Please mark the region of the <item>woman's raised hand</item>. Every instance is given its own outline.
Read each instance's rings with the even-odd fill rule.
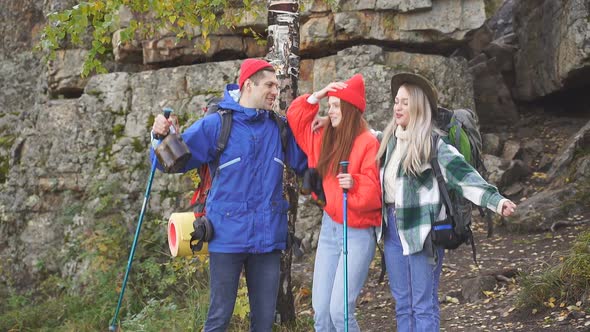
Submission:
[[[314,94],[317,99],[321,99],[327,96],[328,92],[334,92],[338,90],[343,89],[347,87],[347,84],[343,82],[334,82],[330,83],[325,87],[319,91],[315,92]]]

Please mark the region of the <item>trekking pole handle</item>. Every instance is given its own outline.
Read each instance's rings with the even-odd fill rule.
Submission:
[[[163,113],[165,118],[168,119],[169,119],[170,116],[173,111],[171,108],[167,107],[163,108]]]
[[[173,109],[169,107],[166,107],[162,109],[163,113],[163,114],[166,119],[169,120],[170,116],[173,111]],[[155,138],[159,140],[162,140],[165,136],[160,135],[156,134],[155,133],[154,138]],[[173,130],[173,126],[171,126],[171,130]]]
[[[345,174],[348,173],[348,169],[349,161],[341,161],[339,164],[341,168],[341,173]],[[344,192],[348,192],[348,189],[344,188],[343,189]]]
[[[170,121],[169,119],[171,114],[173,111],[173,109],[168,107],[165,107],[163,110],[164,115],[166,119],[170,122],[171,126],[170,127],[170,133],[175,134],[176,134],[176,129],[175,125],[171,122]]]

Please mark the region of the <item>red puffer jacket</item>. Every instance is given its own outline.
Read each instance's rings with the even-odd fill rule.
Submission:
[[[355,139],[349,159],[348,172],[352,175],[354,183],[348,193],[347,222],[350,227],[363,228],[381,225],[381,190],[378,165],[376,160],[376,156],[379,146],[377,139],[367,130]],[[323,128],[317,132],[311,132],[311,125],[319,109],[319,104],[311,104],[306,101],[310,94],[306,94],[295,99],[290,106],[287,113],[287,119],[298,144],[308,157],[309,167],[316,167],[318,162],[322,143]],[[323,178],[323,187],[326,197],[326,205],[324,209],[333,220],[339,223],[343,223],[343,192],[335,175],[329,175]]]

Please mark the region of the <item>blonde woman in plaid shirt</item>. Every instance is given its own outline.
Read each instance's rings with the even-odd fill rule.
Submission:
[[[437,91],[429,81],[420,75],[408,73],[399,73],[392,78],[391,84],[394,103],[392,120],[385,129],[377,157],[382,161],[381,168],[383,196],[383,233],[385,245],[385,257],[391,291],[396,301],[396,315],[398,331],[439,331],[439,320],[438,288],[444,251],[433,246],[429,236],[432,222],[446,218],[440,197],[438,185],[430,165],[433,132],[444,135],[433,126],[432,111],[437,109]],[[460,193],[467,199],[480,206],[488,208],[504,216],[510,216],[516,210],[516,205],[499,194],[497,188],[487,182],[470,166],[456,149],[439,138],[437,144],[439,164],[448,187]]]

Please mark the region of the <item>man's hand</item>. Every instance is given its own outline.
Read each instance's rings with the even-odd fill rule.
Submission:
[[[155,135],[164,136],[168,135],[168,134],[170,130],[171,123],[162,114],[158,114],[155,119],[153,125],[152,130]]]
[[[169,119],[168,119],[174,129],[174,132],[179,133],[179,129],[180,127],[179,123],[179,119],[177,115],[173,114],[171,115],[170,115]]]
[[[319,129],[326,127],[330,124],[330,121],[328,116],[322,116],[324,117],[317,116],[313,121],[311,125],[311,128],[312,132],[316,132],[320,130]]]

